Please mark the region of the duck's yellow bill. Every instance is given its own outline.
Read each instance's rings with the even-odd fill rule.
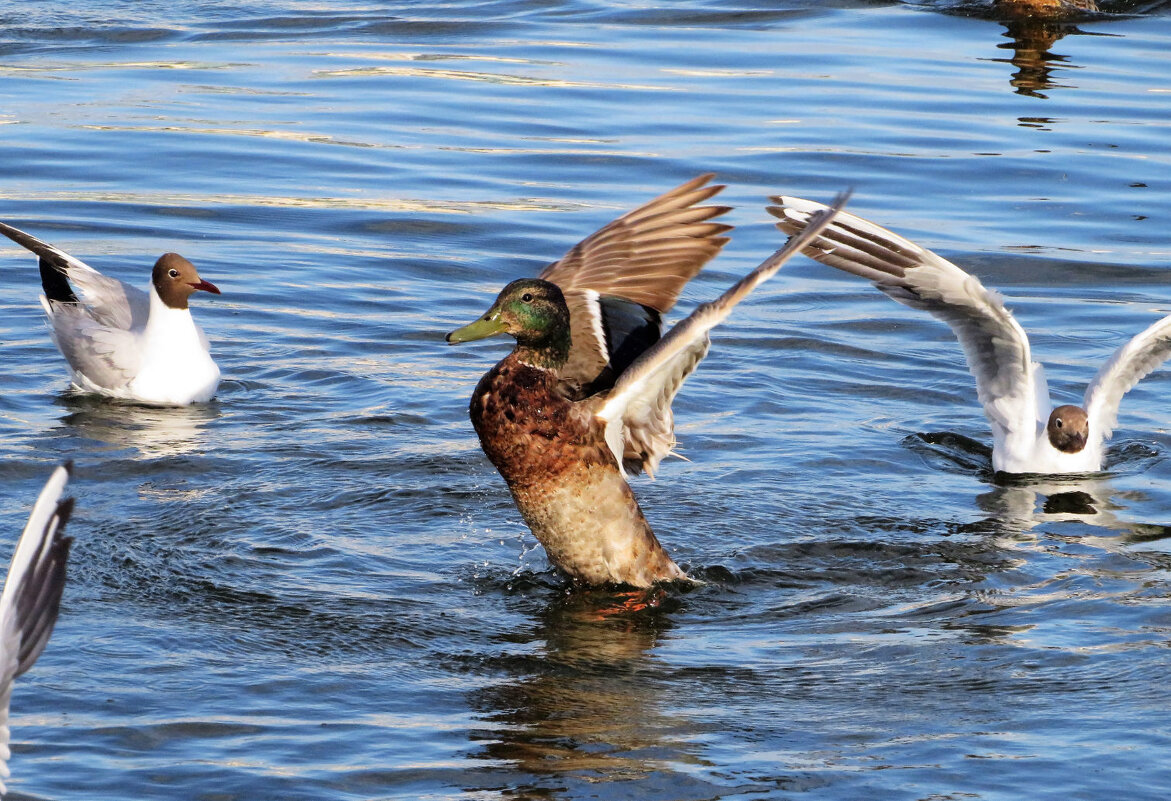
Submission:
[[[455,344],[482,339],[505,332],[507,327],[499,313],[490,312],[482,318],[468,325],[446,334],[446,341],[451,344]]]

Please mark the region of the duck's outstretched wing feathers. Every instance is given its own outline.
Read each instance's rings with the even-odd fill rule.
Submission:
[[[64,303],[80,302],[98,323],[111,328],[129,329],[144,327],[149,311],[149,298],[147,293],[114,278],[103,275],[85,263],[59,249],[7,224],[0,223],[0,233],[38,256],[45,295],[49,301]]]
[[[1049,403],[1040,366],[1033,363],[1027,336],[997,293],[984,287],[979,280],[945,259],[876,224],[843,211],[804,252],[813,259],[874,282],[881,291],[907,306],[925,310],[948,324],[961,343],[970,370],[976,379],[978,395],[998,441],[1010,450],[1033,448],[1038,423],[1047,420]],[[825,208],[821,203],[780,195],[768,211],[780,220],[778,227],[791,234],[805,229],[811,216]]]
[[[723,185],[708,185],[713,175],[701,175],[611,222],[572,248],[564,257],[543,270],[539,277],[556,284],[562,290],[570,311],[572,346],[569,361],[560,372],[561,379],[582,385],[591,383],[609,366],[613,378],[644,348],[658,339],[661,329],[661,315],[671,309],[684,285],[729,241],[724,235],[732,226],[710,221],[730,210],[726,206],[698,206],[723,189]]]
[[[1089,430],[1095,435],[1100,435],[1103,440],[1109,439],[1117,419],[1118,410],[1122,397],[1142,379],[1171,356],[1171,316],[1167,316],[1154,323],[1117,350],[1100,370],[1088,386],[1085,393],[1083,403],[1089,419]]]
[[[671,403],[682,384],[706,354],[710,344],[708,332],[726,318],[735,306],[761,283],[773,275],[791,257],[806,247],[832,220],[846,202],[848,195],[841,195],[833,204],[811,218],[805,230],[791,238],[784,246],[715,300],[701,305],[631,364],[619,377],[595,414],[605,422],[607,442],[619,463],[626,462],[626,467],[637,466],[651,474],[675,444]]]
[[[41,492],[14,552],[0,601],[0,776],[7,777],[8,741],[8,711],[13,681],[31,667],[46,646],[57,617],[65,580],[66,565],[71,539],[64,536],[64,527],[72,512],[73,501],[62,496],[71,471],[71,462],[55,469]],[[0,781],[0,795],[5,791]]]

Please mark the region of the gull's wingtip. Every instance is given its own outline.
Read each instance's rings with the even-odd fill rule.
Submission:
[[[37,507],[41,506],[43,502],[53,502],[59,500],[74,472],[74,461],[70,459],[58,465],[51,474],[40,494],[37,501]]]
[[[841,213],[853,194],[853,188],[847,188],[837,194],[830,205],[788,196],[776,196],[771,199],[780,205],[766,207],[769,213],[781,220],[776,226],[791,236],[781,251],[786,252],[797,246],[804,248],[833,223],[834,218]],[[789,212],[796,212],[800,218]],[[792,224],[799,221],[799,225]]]
[[[64,530],[73,513],[74,501],[72,497],[62,498],[73,468],[73,461],[66,461],[53,471],[37,498],[27,524],[16,545],[0,599],[0,619],[15,620],[23,641],[30,632],[51,630],[65,580],[64,569],[72,539],[64,535]],[[32,664],[26,644],[22,642],[19,675]]]
[[[72,539],[64,535],[64,526],[72,514],[74,499],[61,497],[73,469],[73,460],[67,460],[55,468],[38,496],[28,522],[17,543],[0,598],[0,746],[0,797],[8,791],[3,781],[10,776],[7,763],[9,757],[8,700],[13,681],[31,667],[45,647],[58,617],[60,602],[66,580],[65,571]]]
[[[773,216],[783,220],[793,218],[794,214],[807,215],[828,210],[841,211],[852,197],[854,192],[854,187],[848,187],[837,194],[831,203],[827,204],[790,195],[773,195],[768,198],[772,205],[766,207],[766,211]]]
[[[823,213],[826,217],[827,223],[843,211],[853,196],[853,187],[847,187],[836,195],[832,202]]]
[[[20,229],[0,221],[0,233],[17,244],[39,256],[44,257],[59,251],[54,247]]]

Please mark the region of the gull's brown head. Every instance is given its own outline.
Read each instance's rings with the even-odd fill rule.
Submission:
[[[1047,424],[1047,433],[1050,443],[1058,450],[1065,453],[1078,453],[1085,447],[1089,436],[1088,417],[1085,410],[1075,405],[1062,405],[1052,411]]]
[[[220,295],[220,290],[213,284],[200,278],[194,265],[182,256],[174,253],[166,253],[158,259],[153,269],[152,280],[155,289],[160,298],[169,308],[182,310],[188,308],[188,298],[195,292],[201,290]]]

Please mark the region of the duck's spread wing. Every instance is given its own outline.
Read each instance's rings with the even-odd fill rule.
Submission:
[[[127,329],[144,327],[149,310],[149,298],[146,292],[100,273],[82,261],[49,244],[7,224],[0,223],[0,232],[38,256],[45,292],[48,299],[55,302],[80,302],[99,323],[108,327]]]
[[[72,512],[72,499],[61,500],[72,466],[67,463],[54,471],[38,498],[13,555],[0,603],[0,774],[7,778],[8,740],[8,712],[13,680],[32,666],[46,645],[57,618],[65,579],[66,564],[71,540],[64,536],[64,527]],[[0,781],[0,794],[5,791]]]
[[[715,300],[701,305],[638,358],[617,380],[596,413],[605,424],[607,442],[616,459],[627,468],[640,467],[651,474],[675,444],[671,403],[682,384],[706,354],[709,346],[709,332],[729,315],[737,304],[817,236],[846,202],[847,196],[843,195],[821,213],[813,216],[805,230],[792,237],[784,246]]]
[[[1048,400],[1039,366],[1033,363],[1026,334],[996,292],[986,289],[979,280],[945,259],[876,224],[843,211],[804,252],[813,259],[874,282],[880,290],[903,304],[927,311],[950,326],[963,348],[970,370],[976,379],[978,396],[996,436],[1008,449],[1034,447],[1038,421],[1044,421],[1048,414]],[[811,215],[825,208],[822,204],[793,197],[775,197],[769,212],[780,219],[778,227],[791,234],[805,229]]]
[[[1171,315],[1161,319],[1137,335],[1117,350],[1100,370],[1086,390],[1083,403],[1088,415],[1091,435],[1109,439],[1116,421],[1121,398],[1139,381],[1171,356]]]
[[[674,305],[682,288],[729,241],[724,235],[732,226],[710,221],[730,210],[726,206],[698,206],[724,188],[720,185],[709,185],[711,174],[695,178],[613,221],[572,248],[563,258],[549,266],[538,276],[560,286],[570,310],[572,346],[569,362],[561,371],[562,379],[581,384],[593,381],[608,364],[615,375],[644,348],[658,339],[662,316]]]
[[[605,422],[607,443],[626,473],[636,473],[643,469],[653,477],[659,463],[675,446],[673,413],[671,407],[674,397],[686,379],[708,352],[710,341],[706,329],[700,322],[680,332],[683,324],[695,319],[693,315],[673,329],[624,373],[603,404],[597,416]],[[680,336],[667,343],[678,330]]]

